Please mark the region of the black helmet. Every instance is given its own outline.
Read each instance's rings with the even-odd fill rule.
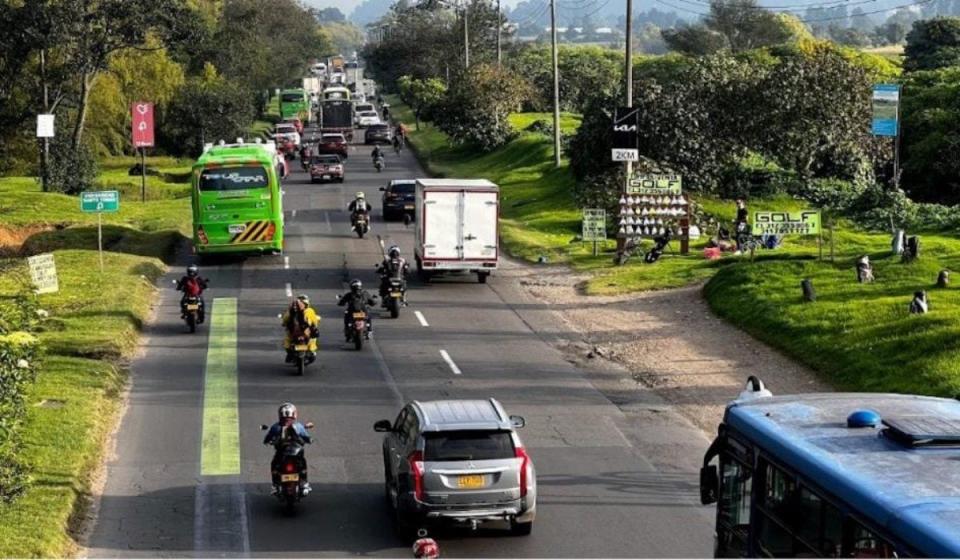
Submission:
[[[353,293],[360,293],[362,289],[362,282],[358,279],[354,279],[350,284],[350,288]]]
[[[198,267],[194,264],[192,264],[187,267],[187,275],[190,277],[196,277],[198,274]]]
[[[282,422],[284,419],[289,418],[296,420],[297,418],[297,410],[294,404],[287,402],[281,405],[278,410],[278,420]]]

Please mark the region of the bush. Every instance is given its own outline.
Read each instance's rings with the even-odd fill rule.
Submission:
[[[553,133],[553,125],[549,121],[542,119],[538,119],[526,127],[524,131],[533,133],[542,134],[542,135],[552,137]]]
[[[518,107],[525,96],[529,86],[523,79],[507,71],[488,64],[476,64],[456,77],[442,102],[443,110],[437,111],[435,124],[456,143],[473,146],[487,153],[507,143],[517,135],[509,121],[509,114]]]
[[[73,195],[92,188],[97,178],[98,170],[95,158],[87,144],[82,143],[78,149],[74,150],[67,134],[55,138],[51,145],[48,169],[48,187],[51,191]]]

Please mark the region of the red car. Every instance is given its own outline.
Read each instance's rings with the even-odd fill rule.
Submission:
[[[302,122],[300,118],[296,117],[286,118],[281,122],[292,124],[298,133],[303,134],[304,127]]]
[[[347,141],[342,133],[324,133],[321,137],[317,145],[316,154],[334,154],[338,155],[343,159],[347,159],[348,155],[348,146]]]
[[[312,183],[320,181],[336,181],[342,183],[345,177],[344,168],[342,161],[338,155],[333,154],[315,155],[311,160],[309,171]]]

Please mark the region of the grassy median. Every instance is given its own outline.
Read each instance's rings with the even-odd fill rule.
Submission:
[[[87,503],[92,474],[102,460],[103,442],[119,417],[120,397],[127,378],[124,364],[138,346],[140,332],[147,319],[156,290],[155,283],[189,229],[189,162],[160,158],[148,158],[148,167],[158,172],[148,177],[147,202],[140,202],[140,177],[128,175],[134,158],[116,158],[102,163],[97,188],[121,190],[120,213],[104,214],[104,273],[100,273],[97,245],[96,215],[80,213],[78,197],[42,192],[33,178],[0,177],[0,242],[8,258],[0,259],[0,298],[12,297],[29,280],[24,256],[45,252],[54,252],[61,292],[39,296],[40,306],[51,314],[39,335],[46,353],[37,381],[29,392],[29,412],[22,429],[24,440],[23,459],[30,465],[32,484],[18,501],[0,506],[0,557],[61,557],[77,552],[73,535]]]

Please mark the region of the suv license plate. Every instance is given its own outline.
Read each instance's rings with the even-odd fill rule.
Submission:
[[[328,180],[332,177],[328,174],[324,174],[323,176],[322,174],[322,179],[324,180]]]
[[[404,209],[407,210],[412,210],[414,209],[414,205],[404,205]]]
[[[281,477],[281,482],[295,482],[299,481],[299,474],[282,474]]]
[[[460,475],[458,478],[458,488],[482,488],[485,484],[485,477],[482,475]]]

